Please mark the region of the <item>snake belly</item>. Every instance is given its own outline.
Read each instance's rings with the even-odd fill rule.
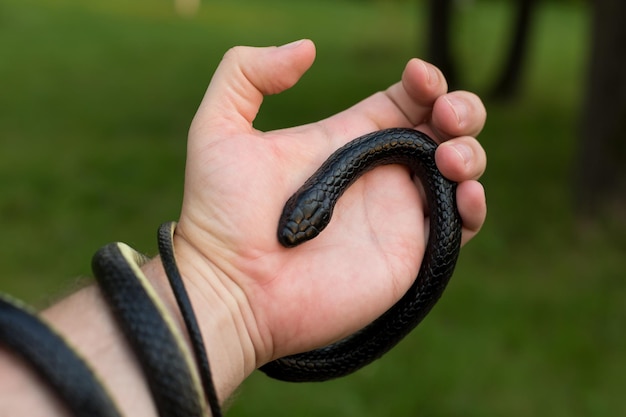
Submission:
[[[392,348],[420,323],[441,296],[453,272],[460,249],[462,223],[456,207],[456,183],[445,178],[437,169],[434,158],[437,144],[424,133],[408,128],[393,128],[374,132],[355,139],[334,153],[330,157],[285,204],[278,228],[278,240],[284,246],[293,247],[317,236],[329,223],[336,202],[347,188],[366,172],[378,166],[388,164],[405,164],[422,182],[429,208],[429,238],[417,278],[403,297],[380,317],[356,333],[328,346],[306,352],[280,358],[260,367],[261,371],[273,378],[294,382],[323,381],[347,375],[378,359]]]

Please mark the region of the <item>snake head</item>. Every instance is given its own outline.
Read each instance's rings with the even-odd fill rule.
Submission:
[[[281,244],[286,247],[293,247],[305,242],[315,237],[326,227],[330,220],[332,212],[332,206],[329,200],[323,191],[312,191],[305,193],[297,193],[290,198],[285,205],[279,224],[278,231],[278,239]]]

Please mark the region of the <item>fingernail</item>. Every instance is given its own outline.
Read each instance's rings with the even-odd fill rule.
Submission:
[[[300,39],[302,40],[299,40],[285,44],[279,47],[282,48],[288,49],[291,48],[295,48],[302,44],[304,41],[304,39]]]
[[[462,100],[457,99],[454,95],[448,95],[443,97],[451,108],[455,115],[457,121],[457,125],[460,127],[464,122],[467,116],[468,110],[466,103]]]
[[[470,147],[464,144],[460,143],[456,143],[452,145],[452,147],[457,153],[463,161],[465,166],[466,165],[468,164],[472,157],[472,151]]]
[[[439,79],[439,74],[438,72],[434,66],[423,61],[421,61],[422,65],[424,68],[427,74],[427,83],[432,85],[433,84],[437,83]]]

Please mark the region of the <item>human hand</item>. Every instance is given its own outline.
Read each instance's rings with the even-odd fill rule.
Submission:
[[[436,154],[437,166],[446,177],[459,183],[456,202],[463,221],[463,243],[471,239],[481,227],[487,212],[483,188],[477,181],[487,165],[484,151],[474,137],[482,130],[486,113],[479,98],[468,92],[447,93],[445,78],[434,66],[414,58],[406,66],[401,81],[330,118],[303,126],[269,132],[259,132],[252,125],[265,95],[278,93],[293,86],[314,61],[315,49],[310,40],[275,48],[234,47],[224,57],[213,78],[190,128],[184,201],[174,241],[184,277],[208,300],[220,299],[231,312],[241,341],[243,356],[256,367],[278,357],[318,347],[347,336],[379,316],[404,294],[417,275],[427,239],[424,202],[414,180],[403,166],[382,166],[361,177],[339,200],[328,228],[315,239],[293,249],[283,248],[276,239],[277,225],[284,203],[334,150],[364,133],[388,127],[415,127],[441,142]],[[210,316],[212,306],[202,306],[199,319]]]

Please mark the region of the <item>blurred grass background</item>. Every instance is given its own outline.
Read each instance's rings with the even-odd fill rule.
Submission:
[[[323,118],[398,80],[406,60],[423,53],[424,5],[406,1],[352,1],[218,0],[205,2],[194,19],[177,16],[170,1],[72,0],[4,0],[0,5],[0,238],[0,289],[40,306],[71,290],[79,278],[90,276],[89,261],[97,247],[114,240],[122,240],[148,253],[154,253],[156,225],[177,217],[181,202],[186,130],[208,82],[223,53],[232,45],[273,45],[307,37],[317,42],[318,61],[293,90],[267,100],[255,125],[262,130],[283,127]],[[571,175],[587,48],[587,11],[582,2],[543,2],[535,29],[522,98],[510,103],[486,102],[490,117],[481,138],[490,160],[484,179],[490,211],[483,232],[463,250],[457,272],[441,302],[418,329],[382,360],[347,378],[322,384],[286,384],[255,374],[243,386],[227,414],[231,416],[594,416],[626,416],[626,337],[625,228],[609,221],[590,224],[573,216]],[[509,11],[507,1],[464,2],[456,16],[456,54],[469,88],[482,92],[494,76],[506,39]]]

